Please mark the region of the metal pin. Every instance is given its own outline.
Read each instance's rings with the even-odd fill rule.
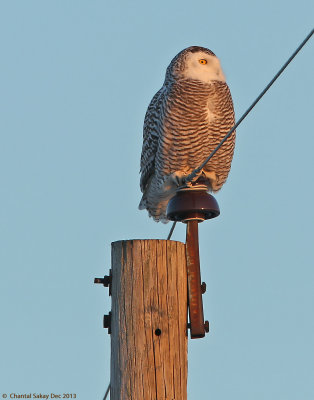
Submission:
[[[109,287],[109,296],[111,296],[112,277],[112,271],[110,268],[109,273],[109,275],[105,275],[103,278],[94,278],[94,284],[103,284],[103,286],[108,287]]]

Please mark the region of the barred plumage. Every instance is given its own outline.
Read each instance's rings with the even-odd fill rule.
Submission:
[[[166,215],[166,209],[168,202],[182,182],[184,178],[200,165],[234,125],[234,113],[231,95],[224,76],[218,59],[213,52],[205,48],[193,46],[180,52],[171,62],[167,69],[165,81],[162,88],[155,94],[147,110],[144,123],[143,144],[141,159],[141,180],[140,184],[143,194],[139,208],[148,210],[149,215],[156,221],[168,222]],[[204,178],[209,191],[218,191],[226,181],[231,165],[235,142],[235,131],[200,173]]]

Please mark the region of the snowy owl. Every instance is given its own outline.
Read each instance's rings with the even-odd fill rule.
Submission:
[[[167,69],[164,83],[161,89],[156,93],[148,107],[144,120],[143,141],[140,172],[141,176],[140,185],[143,195],[139,205],[139,209],[147,209],[150,216],[156,221],[168,222],[166,215],[167,204],[174,195],[178,187],[184,185],[184,179],[196,168],[200,165],[234,125],[234,112],[232,98],[219,60],[211,50],[202,47],[192,46],[183,50],[174,57]],[[215,192],[219,190],[226,181],[231,165],[235,142],[235,131],[203,169],[194,181],[201,177],[209,191]]]

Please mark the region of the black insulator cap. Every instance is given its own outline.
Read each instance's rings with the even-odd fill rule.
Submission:
[[[215,198],[205,190],[187,189],[178,190],[175,196],[171,198],[168,204],[167,209],[167,219],[174,221],[185,221],[193,219],[196,219],[200,221],[217,217],[220,213],[219,207],[217,202]]]

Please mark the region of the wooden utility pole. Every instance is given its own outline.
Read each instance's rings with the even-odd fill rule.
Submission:
[[[111,291],[112,295],[111,332],[111,385],[110,392],[111,400],[187,400],[187,280],[185,244],[180,242],[165,240],[129,240],[112,243],[112,282]]]
[[[200,182],[196,182],[191,186],[181,188],[169,202],[167,209],[167,219],[174,221],[180,221],[187,224],[186,244],[168,240],[133,240],[112,242],[112,268],[110,275],[103,278],[95,278],[95,283],[101,283],[105,286],[109,286],[109,293],[112,297],[112,311],[104,317],[104,325],[111,334],[111,371],[110,392],[111,400],[187,400],[187,329],[190,328],[191,339],[202,338],[209,329],[208,321],[204,321],[202,294],[206,289],[205,283],[201,283],[200,265],[198,243],[198,223],[218,216],[220,212],[215,198],[207,193],[207,187]],[[188,308],[190,320],[188,325],[187,316]]]

